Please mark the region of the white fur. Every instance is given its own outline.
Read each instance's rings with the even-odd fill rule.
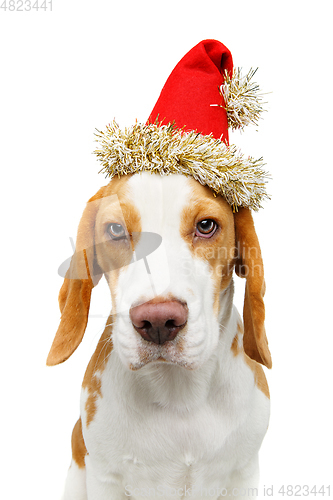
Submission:
[[[86,482],[86,470],[78,467],[78,466],[73,459],[67,475],[63,497],[62,495],[62,500],[87,500]]]
[[[181,212],[190,193],[187,178],[180,176],[163,177],[146,174],[132,177],[128,183],[132,201],[140,213],[143,231],[155,231],[163,237],[163,244],[157,252],[148,257],[150,276],[142,259],[121,270],[114,299],[115,318],[112,337],[114,348],[101,375],[101,396],[97,401],[97,410],[92,422],[87,425],[85,403],[88,395],[86,390],[82,390],[81,413],[84,440],[89,454],[86,458],[86,481],[83,471],[72,468],[69,473],[64,500],[113,500],[158,498],[169,499],[188,497],[196,500],[221,496],[236,497],[234,488],[251,488],[248,495],[242,494],[242,498],[257,498],[252,489],[257,487],[258,475],[258,451],[267,428],[269,416],[269,399],[256,387],[253,373],[241,355],[235,356],[230,349],[241,318],[232,304],[233,284],[221,293],[219,315],[213,312],[214,285],[207,262],[195,258],[179,234]],[[157,290],[159,295],[170,294],[188,305],[189,316],[187,325],[172,342],[160,346],[144,341],[134,329],[129,318],[129,307],[153,299]],[[72,493],[82,479],[82,493]],[[169,362],[163,363],[156,361],[161,355]],[[83,492],[87,481],[87,497]]]

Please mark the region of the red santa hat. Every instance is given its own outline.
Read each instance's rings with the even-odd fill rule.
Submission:
[[[157,102],[149,118],[150,123],[165,123],[173,122],[177,128],[187,131],[193,130],[204,135],[212,134],[216,139],[221,138],[228,143],[228,122],[225,102],[220,90],[225,80],[225,74],[233,75],[233,65],[232,56],[228,48],[217,40],[206,40],[199,43],[186,54],[176,66],[165,83]]]
[[[241,206],[258,209],[261,205],[262,200],[268,197],[266,190],[267,175],[263,168],[262,159],[256,160],[250,157],[244,157],[235,146],[229,145],[228,128],[242,129],[249,123],[257,123],[262,111],[261,96],[258,86],[251,81],[255,71],[251,70],[244,78],[239,70],[234,70],[231,53],[227,47],[215,40],[204,40],[191,49],[175,67],[166,82],[146,124],[136,124],[122,132],[114,120],[104,132],[97,131],[96,137],[99,147],[95,152],[103,166],[101,170],[109,177],[146,171],[163,175],[178,173],[191,176],[225,198],[236,211]]]

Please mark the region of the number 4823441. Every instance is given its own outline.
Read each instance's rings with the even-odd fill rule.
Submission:
[[[1,3],[0,8],[4,11],[14,11],[19,12],[36,10],[34,11],[52,11],[52,0],[43,1],[39,0],[34,1],[28,0],[5,0]]]
[[[307,485],[286,485],[288,486],[283,485],[278,491],[278,494],[284,496],[293,496],[297,497],[297,496],[301,497],[310,496],[331,496],[331,491],[330,486],[323,486],[319,487],[315,486],[312,487]]]

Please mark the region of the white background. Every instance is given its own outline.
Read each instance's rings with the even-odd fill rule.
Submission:
[[[62,281],[56,269],[72,252],[69,237],[75,238],[77,226],[85,203],[105,181],[93,153],[94,127],[102,129],[115,117],[122,127],[146,120],[169,73],[184,54],[202,39],[215,38],[226,44],[232,52],[235,65],[248,69],[258,66],[257,80],[268,95],[268,111],[258,127],[230,137],[245,153],[257,157],[263,156],[273,178],[268,187],[273,199],[254,217],[264,257],[267,287],[266,302],[267,315],[266,326],[274,369],[267,371],[272,403],[271,423],[261,451],[261,499],[266,487],[274,487],[274,498],[284,498],[277,492],[281,485],[331,485],[333,496],[332,465],[332,360],[331,223],[332,69],[331,6],[329,1],[196,1],[180,0],[157,1],[53,0],[53,12],[19,12],[0,9],[0,94],[1,233],[2,237],[1,278],[2,297],[1,330],[1,465],[0,495],[7,500],[29,498],[36,500],[59,500],[70,458],[70,440],[72,427],[78,417],[80,384],[88,361],[102,330],[111,303],[104,283],[93,292],[92,314],[84,341],[69,361],[57,367],[46,368],[45,361],[59,321],[57,297]],[[237,302],[241,308],[242,281],[237,279]]]

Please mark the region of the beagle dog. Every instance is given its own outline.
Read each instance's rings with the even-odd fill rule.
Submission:
[[[105,500],[190,498],[196,500],[206,497],[214,499],[222,496],[256,498],[258,485],[258,452],[268,426],[270,406],[268,387],[262,365],[271,368],[271,358],[265,333],[263,297],[265,290],[261,253],[250,210],[242,207],[235,213],[225,200],[192,178],[177,174],[163,176],[145,172],[114,178],[88,201],[79,225],[75,252],[59,295],[61,321],[47,360],[47,365],[55,365],[66,360],[80,344],[87,324],[92,290],[104,273],[111,293],[112,309],[101,338],[87,368],[82,385],[80,418],[75,424],[72,436],[72,458],[62,500]],[[243,322],[233,303],[233,270],[246,280]],[[147,234],[160,235],[160,245],[149,255],[145,243]]]

